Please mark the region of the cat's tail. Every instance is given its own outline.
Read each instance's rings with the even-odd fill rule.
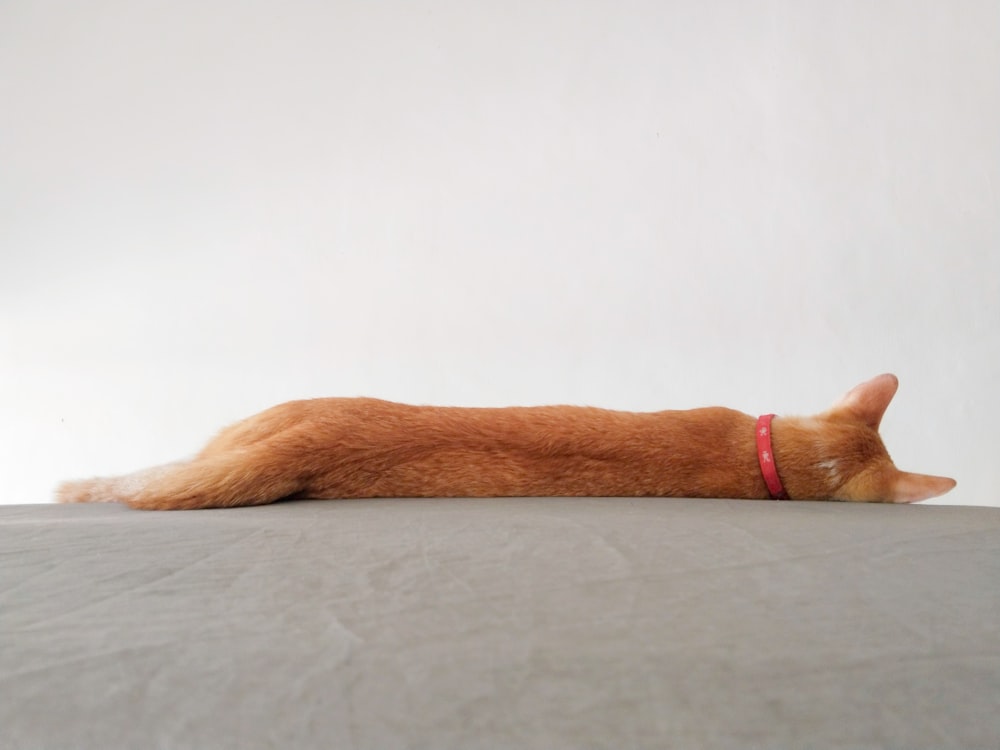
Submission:
[[[164,465],[122,476],[71,481],[61,484],[56,491],[56,499],[63,503],[102,502],[120,502],[135,508],[153,510],[195,509],[267,504],[305,490],[305,483],[285,466],[253,451],[244,449],[196,458],[190,461]]]

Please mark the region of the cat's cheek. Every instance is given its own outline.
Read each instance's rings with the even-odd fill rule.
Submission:
[[[891,497],[890,478],[885,472],[875,471],[867,471],[853,477],[839,488],[832,495],[832,499],[850,502],[878,502],[883,503],[898,502]]]

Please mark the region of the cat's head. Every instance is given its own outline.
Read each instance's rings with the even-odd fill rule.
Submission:
[[[782,428],[774,430],[775,454],[787,468],[786,488],[790,496],[797,499],[824,498],[852,501],[910,503],[944,494],[955,486],[957,482],[950,478],[904,472],[895,467],[877,431],[883,415],[898,388],[898,380],[893,374],[882,374],[852,389],[828,410],[814,417],[804,418],[784,418]]]

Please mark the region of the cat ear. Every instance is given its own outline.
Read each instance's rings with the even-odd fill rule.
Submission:
[[[883,374],[857,386],[844,395],[829,411],[845,413],[877,430],[880,424],[883,414],[894,396],[898,387],[898,380],[894,374]]]
[[[917,502],[944,494],[956,486],[956,481],[950,478],[904,472],[900,471],[889,480],[886,499],[895,503],[908,503]]]

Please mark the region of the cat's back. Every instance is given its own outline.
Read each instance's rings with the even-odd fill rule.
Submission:
[[[732,410],[716,408],[681,411],[633,412],[572,405],[470,407],[415,405],[368,397],[327,397],[284,402],[225,429],[205,450],[203,455],[263,442],[277,442],[305,447],[333,446],[384,449],[420,442],[426,445],[459,443],[484,449],[498,445],[557,451],[571,446],[644,442],[667,444],[689,437],[691,430],[701,431],[721,417],[721,423],[731,423]]]

